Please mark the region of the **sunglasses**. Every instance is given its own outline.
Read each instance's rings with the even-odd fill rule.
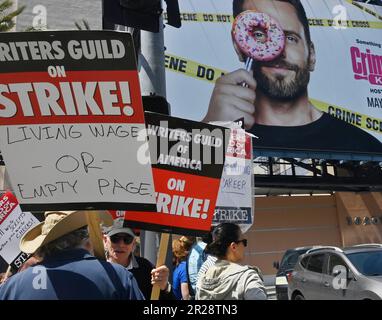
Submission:
[[[244,247],[247,247],[248,241],[247,239],[240,239],[242,240],[238,240],[234,242],[238,244],[239,243],[243,243]]]
[[[122,240],[126,245],[131,244],[134,238],[130,235],[122,235],[124,236],[118,235],[109,236],[112,243],[119,243],[121,239]]]

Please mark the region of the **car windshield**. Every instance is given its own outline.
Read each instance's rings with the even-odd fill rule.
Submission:
[[[367,276],[382,276],[382,249],[377,251],[372,251],[362,252],[347,254],[346,255],[356,268],[361,273]]]
[[[287,269],[293,269],[300,255],[305,253],[308,249],[303,249],[299,250],[291,250],[286,252],[282,260],[280,265],[280,269],[284,270]]]

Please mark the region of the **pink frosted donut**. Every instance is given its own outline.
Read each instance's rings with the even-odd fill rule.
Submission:
[[[274,59],[282,53],[285,43],[285,36],[283,31],[278,22],[267,14],[254,11],[255,10],[248,10],[239,14],[235,19],[232,28],[232,36],[235,42],[242,52],[253,59],[260,61],[269,61]],[[254,30],[259,29],[265,33],[266,38],[262,40],[257,39]]]

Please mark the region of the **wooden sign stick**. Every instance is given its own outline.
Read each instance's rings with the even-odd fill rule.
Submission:
[[[10,276],[11,270],[11,266],[9,265],[7,269],[3,278],[3,282],[5,282],[5,279],[6,281],[9,276]]]
[[[86,213],[86,217],[88,224],[89,233],[89,237],[93,247],[94,252],[94,256],[102,260],[106,260],[105,251],[103,241],[103,237],[100,225],[101,221],[99,216],[96,211],[87,211]]]
[[[169,239],[169,233],[162,233],[161,235],[161,239],[160,243],[159,252],[157,259],[156,267],[158,267],[165,264]],[[158,300],[159,298],[160,292],[160,288],[158,284],[154,285],[153,286],[150,300]]]

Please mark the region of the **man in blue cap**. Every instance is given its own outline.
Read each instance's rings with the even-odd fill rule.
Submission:
[[[104,238],[104,243],[107,253],[108,261],[120,264],[133,274],[137,282],[139,287],[146,299],[150,299],[153,284],[158,284],[161,290],[159,300],[170,300],[175,299],[172,293],[171,286],[168,281],[169,273],[168,267],[164,265],[155,268],[151,262],[144,258],[135,255],[134,253],[136,245],[136,236],[132,229],[125,226],[123,226],[123,220],[116,219],[114,222],[113,227],[106,231]]]

